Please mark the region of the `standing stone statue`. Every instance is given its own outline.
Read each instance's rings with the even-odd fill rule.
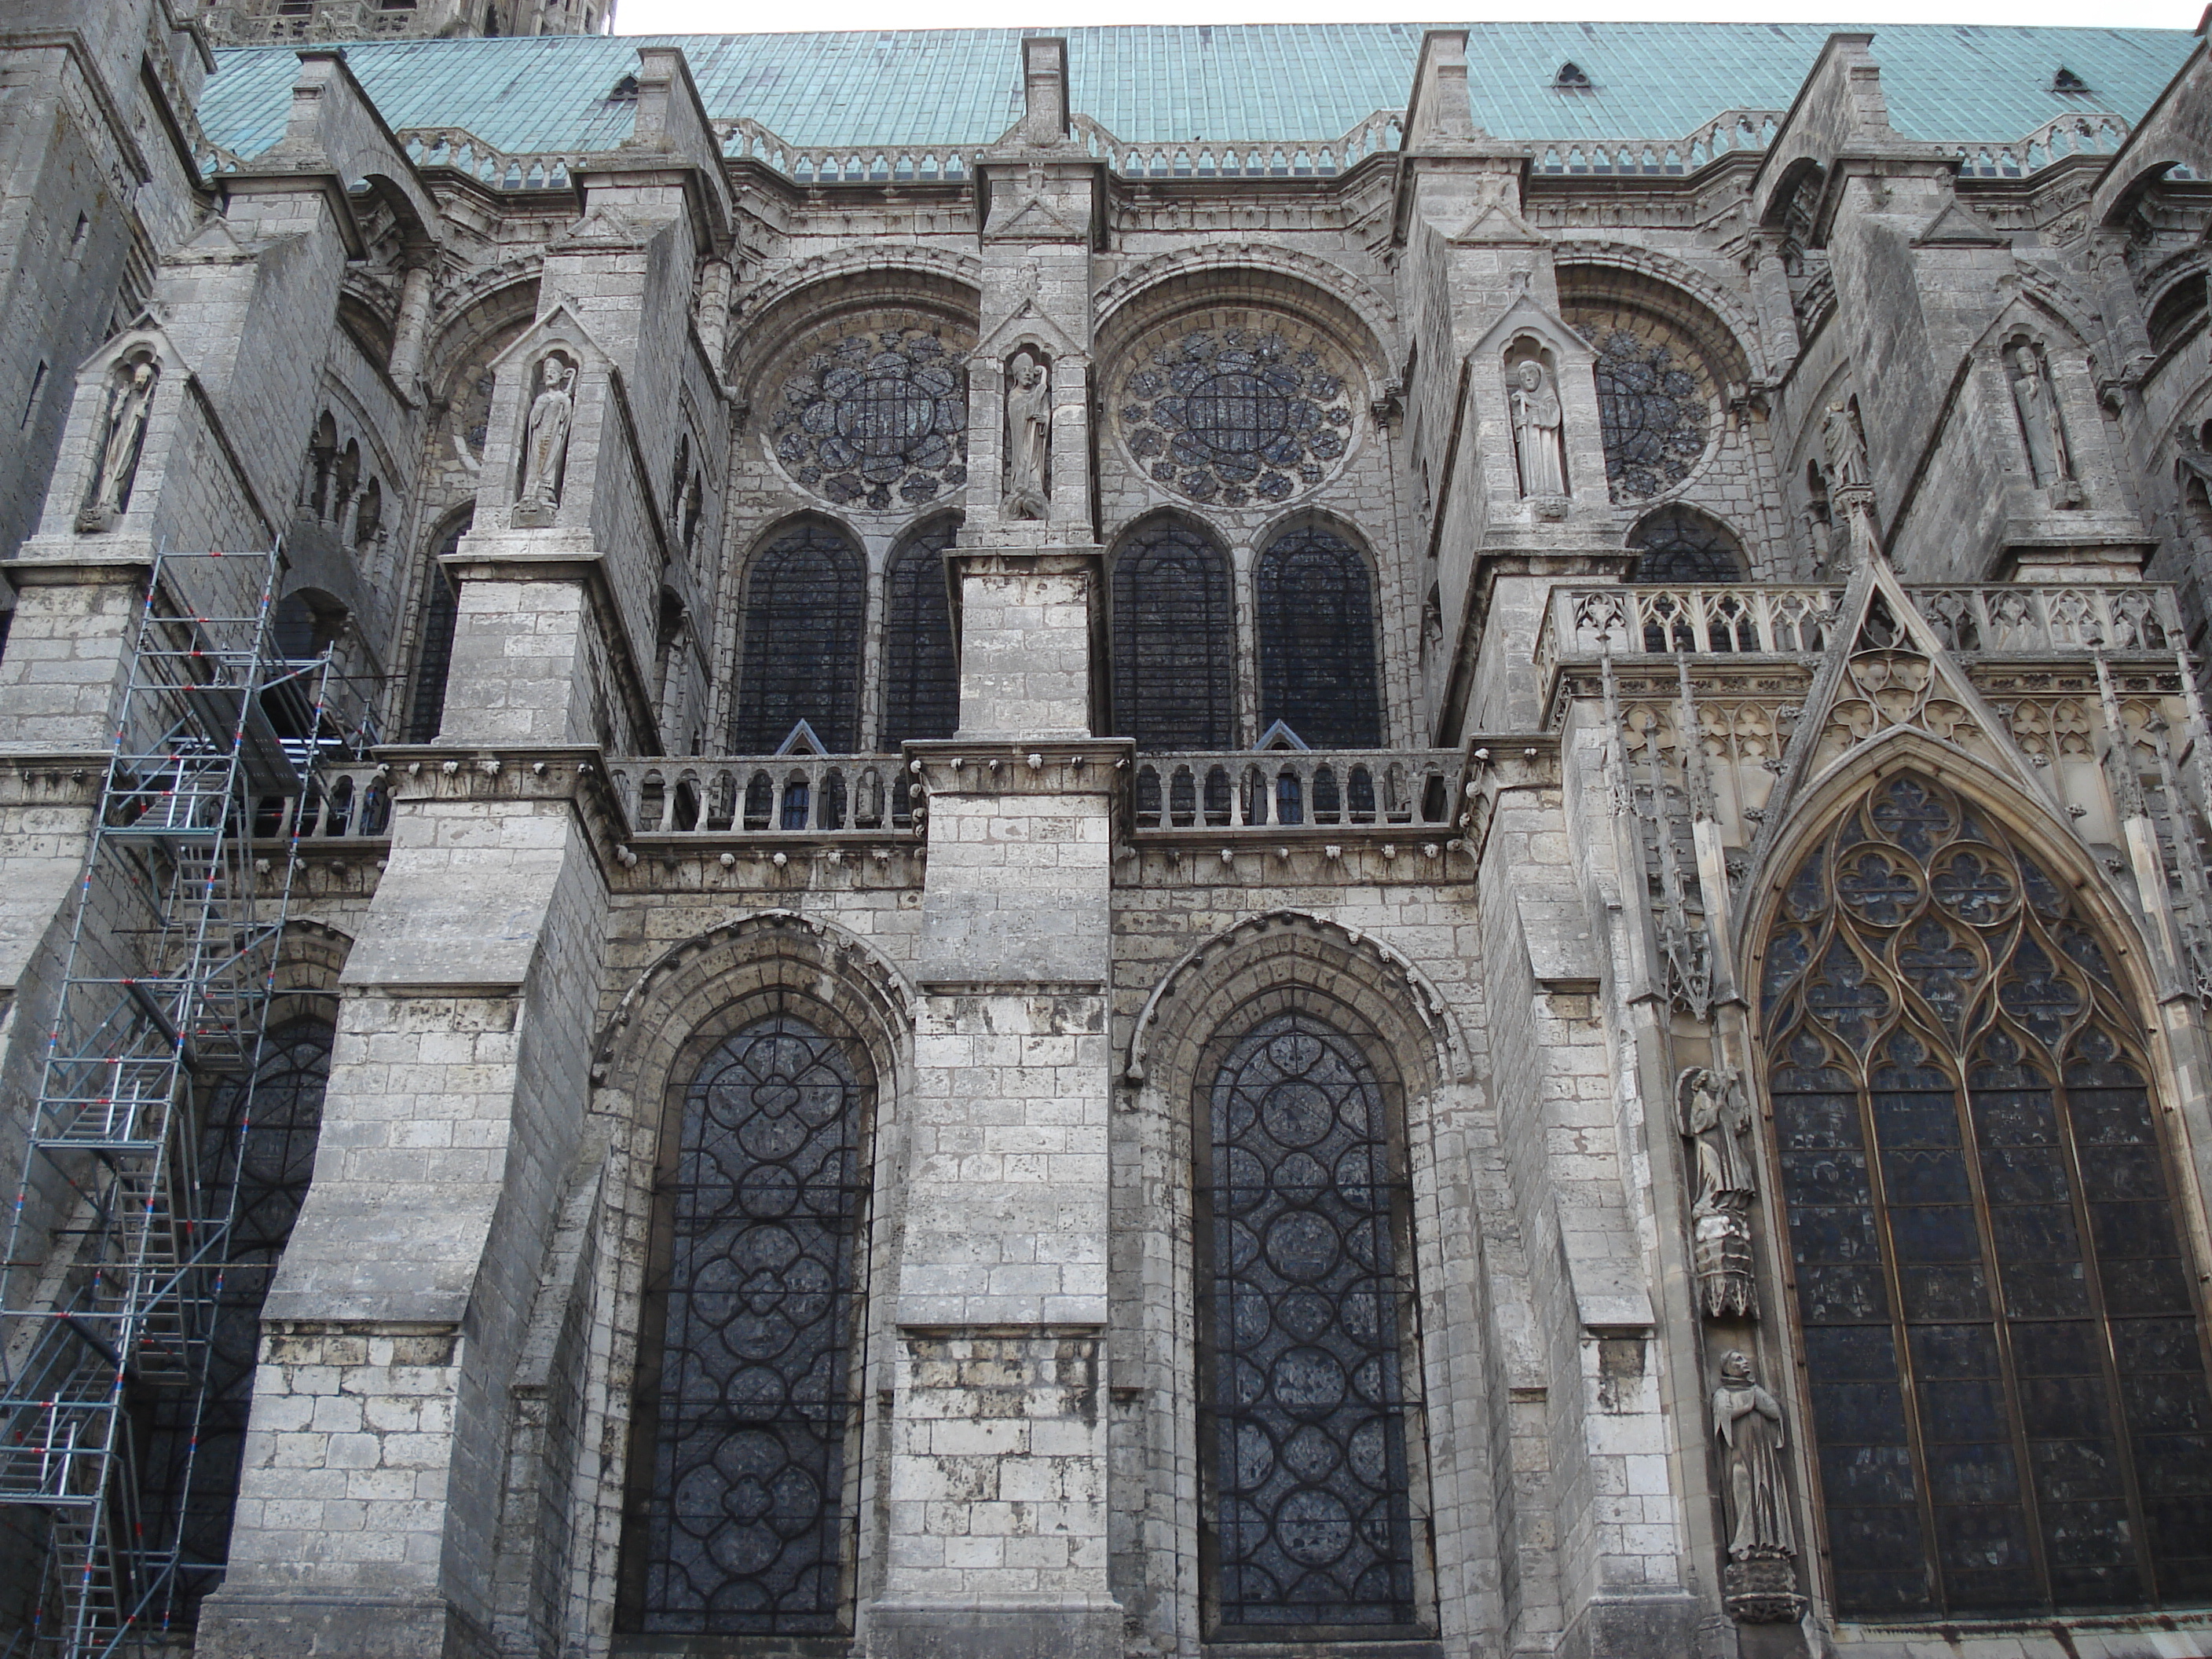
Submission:
[[[548,356],[539,365],[540,390],[531,407],[526,422],[516,523],[526,527],[541,527],[550,521],[560,498],[566,451],[573,420],[574,368],[557,356]]]
[[[1567,493],[1562,443],[1562,404],[1542,363],[1526,359],[1515,368],[1510,399],[1522,496],[1562,496]]]
[[[1006,397],[1006,483],[1004,498],[1007,517],[1018,520],[1044,520],[1049,492],[1050,390],[1046,368],[1029,350],[1017,352],[1009,368]]]
[[[1870,483],[1870,471],[1863,435],[1847,403],[1838,402],[1828,405],[1823,416],[1822,436],[1828,463],[1828,477],[1832,495],[1846,489],[1868,487]]]
[[[140,358],[131,362],[124,377],[111,389],[91,493],[76,524],[80,532],[109,530],[127,507],[143,444],[158,371],[150,359]]]
[[[1779,1401],[1757,1382],[1752,1359],[1741,1351],[1731,1351],[1722,1358],[1720,1381],[1711,1397],[1712,1425],[1723,1449],[1729,1522],[1729,1557],[1735,1561],[1794,1556],[1796,1551],[1781,1462],[1785,1437]]]
[[[2022,343],[2011,348],[2010,391],[2035,483],[2053,490],[2055,505],[2070,505],[2072,501],[2057,501],[2058,495],[2072,496],[2073,471],[2069,453],[2046,366],[2029,345]]]
[[[1748,1210],[1756,1186],[1747,1146],[1750,1115],[1739,1080],[1702,1066],[1682,1071],[1676,1085],[1681,1131],[1694,1149],[1694,1166],[1691,1173],[1692,1266],[1705,1316],[1715,1318],[1756,1317],[1755,1279]]]

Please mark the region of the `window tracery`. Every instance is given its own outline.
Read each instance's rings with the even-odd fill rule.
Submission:
[[[789,526],[757,555],[747,579],[738,693],[731,739],[732,754],[773,754],[800,720],[807,721],[827,752],[849,754],[858,750],[863,631],[866,614],[866,568],[860,549],[838,528],[815,520]]]
[[[856,1241],[866,1187],[860,1154],[861,1085],[838,1042],[786,1011],[748,1024],[708,1053],[684,1093],[679,1126],[659,1178],[647,1329],[641,1334],[631,1461],[634,1492],[624,1548],[622,1626],[645,1634],[833,1635],[844,1629],[846,1437],[858,1401],[852,1375],[859,1273]]]
[[[1565,301],[1564,315],[1596,352],[1595,374],[1601,438],[1612,498],[1617,501],[1649,500],[1686,481],[1706,453],[1717,426],[1718,379],[1699,341],[1658,311],[1592,294]]]
[[[1767,939],[1761,988],[1775,1135],[1836,1602],[1845,1616],[1997,1613],[2169,1605],[2212,1595],[2212,1408],[2200,1321],[2135,1017],[2094,923],[2071,894],[1978,807],[1931,781],[1906,773],[1875,784],[1796,871]]]
[[[1111,570],[1114,730],[1147,751],[1218,750],[1232,746],[1236,727],[1233,672],[1236,635],[1229,560],[1220,544],[1201,530],[1175,520],[1155,520],[1130,531],[1116,546]]]
[[[1645,516],[1632,529],[1626,544],[1640,553],[1629,580],[1639,583],[1699,583],[1736,582],[1745,579],[1745,562],[1741,544],[1728,528],[1708,515],[1681,505],[1668,505]]]
[[[1248,325],[1209,319],[1196,325],[1183,322],[1147,337],[1132,355],[1138,365],[1122,382],[1118,424],[1128,453],[1151,479],[1192,500],[1233,507],[1282,501],[1322,482],[1347,449],[1353,422],[1349,381],[1327,340],[1287,317],[1266,317]]]
[[[207,1387],[195,1421],[189,1396],[166,1390],[149,1394],[143,1511],[149,1517],[181,1516],[178,1545],[188,1566],[181,1579],[181,1597],[191,1604],[216,1587],[226,1559],[241,1472],[258,1353],[262,1307],[312,1181],[335,1033],[328,1018],[308,1015],[276,1023],[266,1033],[251,1090],[226,1077],[212,1090],[201,1132],[200,1167],[207,1188],[221,1193],[236,1181],[234,1216],[214,1312]]]
[[[1199,1188],[1205,1382],[1201,1434],[1212,1544],[1206,1601],[1218,1626],[1256,1633],[1300,1627],[1402,1628],[1417,1621],[1407,1421],[1412,1403],[1401,1350],[1410,1332],[1410,1281],[1400,1255],[1407,1201],[1390,1142],[1383,1093],[1373,1068],[1352,1039],[1310,1013],[1294,1011],[1267,1015],[1226,1049],[1207,1089]]]
[[[942,328],[918,319],[883,319],[878,326],[847,332],[833,329],[799,354],[785,373],[769,422],[769,443],[777,459],[801,489],[834,503],[884,512],[933,500],[966,483],[967,402],[960,347],[943,337]]]
[[[914,532],[894,550],[887,573],[884,642],[884,716],[880,746],[890,751],[908,738],[941,738],[953,737],[958,723],[958,688],[944,556],[957,538],[957,522],[942,520]]]
[[[1266,730],[1279,720],[1311,748],[1370,748],[1382,742],[1372,585],[1364,557],[1344,538],[1318,526],[1286,530],[1270,542],[1258,561],[1255,586],[1258,616],[1261,726]]]

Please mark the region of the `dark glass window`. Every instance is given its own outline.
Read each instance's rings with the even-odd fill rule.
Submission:
[[[441,544],[423,579],[420,635],[407,709],[404,742],[426,744],[435,741],[441,730],[457,626],[458,595],[453,580],[440,560],[457,550],[459,540],[470,526],[466,520],[453,528]]]
[[[2198,1311],[2134,1015],[2094,927],[2063,884],[2017,848],[1992,819],[1933,781],[1908,774],[1875,784],[1796,872],[1767,944],[1762,990],[1776,1136],[1836,1605],[1847,1616],[2025,1614],[2198,1603],[2212,1596],[2212,1409]]]
[[[1279,720],[1312,748],[1376,747],[1382,741],[1373,595],[1366,562],[1356,548],[1326,530],[1310,527],[1291,531],[1277,538],[1260,556],[1256,580],[1261,692],[1260,724],[1263,731]]]
[[[720,1043],[704,1060],[684,1097],[680,1127],[661,1167],[633,1425],[632,1476],[620,1610],[625,1630],[655,1634],[835,1635],[845,1627],[842,1572],[851,1517],[844,1499],[847,1432],[858,1401],[852,1376],[858,1222],[862,1210],[861,1089],[839,1042],[787,1012],[752,1023]]]
[[[1416,1620],[1403,1344],[1409,1331],[1410,1285],[1400,1258],[1407,1204],[1387,1128],[1385,1099],[1373,1069],[1354,1041],[1308,1013],[1267,1015],[1226,1049],[1207,1091],[1198,1193],[1200,1261],[1206,1600],[1217,1626],[1257,1635],[1412,1626]]]
[[[1676,504],[1654,511],[1637,524],[1627,538],[1627,546],[1640,551],[1630,580],[1640,583],[1709,583],[1741,581],[1746,570],[1741,544],[1727,528],[1704,514]]]
[[[1235,627],[1229,558],[1221,545],[1200,530],[1171,520],[1141,526],[1124,538],[1115,550],[1112,570],[1114,732],[1134,738],[1138,749],[1159,752],[1226,749],[1235,743],[1234,677]]]
[[[880,747],[893,751],[907,738],[945,738],[955,735],[958,719],[958,688],[944,555],[956,539],[957,526],[948,520],[914,532],[895,550],[888,568],[884,641],[884,717]]]
[[[333,1039],[329,1021],[308,1016],[276,1024],[267,1032],[251,1091],[227,1077],[210,1091],[201,1134],[201,1170],[211,1194],[226,1194],[236,1181],[234,1218],[216,1302],[207,1384],[195,1421],[192,1396],[170,1390],[147,1391],[142,1423],[146,1449],[142,1485],[142,1517],[150,1529],[176,1527],[182,1565],[176,1591],[185,1616],[221,1581],[238,1492],[255,1373],[261,1308],[312,1180]]]
[[[799,720],[807,720],[829,753],[853,753],[858,747],[866,574],[861,552],[842,532],[811,520],[787,529],[756,557],[747,580],[738,703],[732,724],[732,753],[775,753]]]

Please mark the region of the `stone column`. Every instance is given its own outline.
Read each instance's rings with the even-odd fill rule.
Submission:
[[[410,258],[404,265],[397,323],[389,362],[390,377],[409,398],[419,398],[422,361],[432,288],[433,270],[428,256],[417,255]]]

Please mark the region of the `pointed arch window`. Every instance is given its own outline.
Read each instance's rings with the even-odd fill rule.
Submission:
[[[197,1399],[169,1389],[148,1393],[140,1510],[151,1533],[176,1528],[155,1545],[181,1549],[178,1595],[189,1608],[221,1582],[239,1489],[257,1362],[262,1307],[312,1181],[335,1033],[329,1018],[309,1014],[276,1023],[266,1032],[250,1091],[234,1076],[219,1081],[210,1094],[201,1133],[201,1176],[210,1192],[227,1194],[235,1181],[234,1210],[213,1316],[206,1389]]]
[[[632,1424],[630,1481],[618,1615],[625,1632],[668,1635],[837,1635],[845,1630],[853,1514],[847,1446],[858,1408],[854,1352],[866,1176],[860,1149],[864,1088],[842,1041],[787,1010],[747,1024],[707,1054],[685,1091],[655,1185],[657,1197]]]
[[[1269,544],[1257,562],[1256,586],[1261,727],[1280,721],[1310,746],[1318,748],[1372,748],[1382,743],[1374,595],[1367,562],[1361,552],[1343,538],[1317,526],[1288,530]]]
[[[2110,948],[2076,899],[1978,805],[1910,772],[1874,783],[1794,872],[1765,944],[1760,995],[1780,1185],[1809,1398],[1813,1457],[1838,1612],[1863,1617],[2010,1614],[2168,1606],[2212,1598],[2212,1413],[2203,1326],[2138,1018],[2115,975]]]
[[[738,702],[732,722],[732,753],[774,754],[799,720],[807,720],[828,752],[848,755],[858,749],[863,633],[866,621],[866,566],[859,546],[836,526],[809,520],[791,526],[769,542],[754,560],[746,580]]]
[[[1156,520],[1129,532],[1115,549],[1111,574],[1114,732],[1133,738],[1139,750],[1164,752],[1226,749],[1235,744],[1235,621],[1228,555],[1220,544],[1205,532],[1178,520]]]
[[[1745,580],[1746,564],[1741,542],[1723,524],[1694,508],[1672,503],[1645,516],[1631,530],[1626,544],[1639,553],[1629,580],[1638,583],[1732,583]]]
[[[958,690],[953,636],[944,556],[957,538],[957,521],[946,520],[921,527],[902,540],[891,556],[886,579],[886,613],[884,650],[884,707],[880,747],[895,751],[904,740],[951,738],[958,724]]]
[[[1411,1288],[1407,1194],[1383,1089],[1370,1058],[1352,1037],[1309,1012],[1269,1012],[1223,1046],[1201,1103],[1197,1194],[1201,1332],[1202,1593],[1215,1634],[1278,1638],[1332,1631],[1372,1636],[1413,1633],[1418,1622],[1409,1459]]]
[[[421,622],[414,672],[409,687],[404,741],[412,744],[434,744],[441,730],[457,629],[459,592],[443,561],[457,550],[459,539],[471,527],[472,514],[452,526],[438,545],[423,577],[421,601]]]

